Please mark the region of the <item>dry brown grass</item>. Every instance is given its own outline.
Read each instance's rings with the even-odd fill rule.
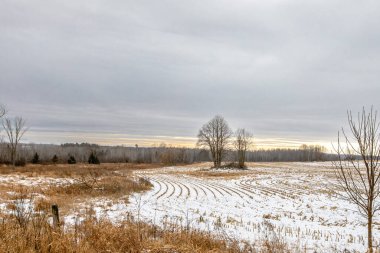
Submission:
[[[181,233],[167,232],[163,238],[161,233],[157,228],[143,224],[137,224],[129,222],[125,222],[119,225],[115,225],[107,221],[103,221],[87,220],[82,223],[77,225],[73,230],[65,232],[63,229],[53,229],[44,217],[34,218],[34,222],[22,227],[15,220],[10,219],[0,225],[0,251],[3,252],[102,252],[142,252],[146,249],[150,249],[153,252],[167,252],[174,247],[186,249],[179,252],[195,252],[191,248],[197,248],[202,239],[200,239],[189,234],[186,238],[192,240],[183,240],[185,236]],[[212,245],[220,247],[215,242],[209,242],[202,244],[202,248]],[[165,244],[170,237],[173,243],[177,241],[176,246],[173,244]],[[175,239],[181,238],[180,241]],[[184,244],[179,246],[178,243]]]
[[[247,171],[227,171],[217,170],[219,171],[213,170],[199,170],[197,171],[189,171],[179,172],[175,172],[173,173],[180,174],[189,175],[189,176],[205,178],[218,178],[231,179],[238,178],[243,176],[255,174],[253,172]]]
[[[29,201],[33,199],[33,195],[25,188],[20,188],[18,192],[14,194],[7,213],[0,213],[0,252],[76,252],[80,253],[85,252],[187,252],[249,252],[239,247],[237,243],[217,238],[208,233],[197,231],[190,231],[178,226],[170,226],[163,230],[153,225],[136,221],[131,217],[117,225],[105,219],[96,219],[93,210],[87,211],[85,219],[70,227],[66,227],[62,222],[61,227],[53,228],[49,221],[51,205],[44,199],[32,202],[35,205],[28,205]],[[142,179],[137,182],[141,190],[149,186],[149,182]]]
[[[136,252],[172,253],[176,252],[191,253],[217,252],[224,253],[246,253],[250,252],[255,253],[270,253],[274,252],[281,253],[285,253],[290,252],[284,244],[276,243],[264,242],[260,251],[247,244],[243,244],[224,238],[219,238],[209,233],[195,230],[187,230],[181,227],[172,226],[164,231],[156,226],[149,224],[127,220],[119,224],[114,224],[107,220],[98,220],[90,215],[82,222],[77,224],[71,228],[53,228],[48,221],[48,214],[41,212],[36,214],[25,223],[19,223],[14,216],[6,216],[0,223],[0,252],[7,252],[11,253],[22,252],[73,252],[82,253],[86,252],[90,253],[95,252]]]
[[[151,189],[152,185],[149,181],[143,178],[135,179],[118,175],[99,177],[101,178],[82,178],[77,180],[73,183],[66,185],[61,185],[57,186],[53,185],[49,186],[46,190],[41,190],[38,192],[47,198],[39,200],[40,206],[50,206],[53,204],[57,204],[61,207],[61,211],[65,214],[71,211],[77,204],[89,202],[93,199],[102,197],[106,197],[110,201],[114,200],[115,201],[122,199],[127,202],[130,194],[132,193],[145,191]]]
[[[8,179],[0,186],[0,198],[4,201],[10,200],[9,192],[20,194],[20,191],[28,191],[29,194],[40,194],[46,197],[36,201],[45,202],[49,205],[55,203],[61,206],[62,212],[70,211],[75,204],[87,202],[93,198],[100,197],[106,197],[112,200],[120,198],[128,199],[128,195],[133,192],[140,192],[150,189],[152,185],[147,181],[141,178],[133,178],[132,172],[135,170],[141,170],[152,169],[162,167],[160,164],[106,164],[96,165],[80,164],[70,165],[66,164],[50,165],[28,165],[24,167],[18,167],[4,166],[0,168],[0,175]],[[24,183],[33,182],[37,179],[42,179],[40,184],[34,186],[28,185],[21,185]],[[49,182],[49,180],[44,181],[43,178],[58,180],[59,183]]]
[[[22,175],[28,177],[48,177],[57,178],[74,177],[83,174],[87,173],[88,170],[93,169],[103,174],[117,171],[120,173],[129,173],[135,170],[142,170],[160,168],[164,166],[163,164],[147,164],[125,163],[105,163],[100,165],[84,164],[50,164],[52,165],[29,164],[24,167],[16,167],[8,166],[4,165],[0,166],[0,175]]]
[[[292,251],[290,250],[285,242],[277,241],[264,241],[262,247],[260,251],[260,253],[291,253]],[[297,250],[298,252],[302,252],[303,251]]]
[[[66,185],[56,186],[52,185],[46,190],[41,191],[44,195],[49,196],[61,196],[63,195],[67,197],[83,197],[87,198],[96,197],[114,197],[127,196],[133,192],[140,192],[148,190],[152,187],[151,183],[147,180],[143,178],[138,178],[138,180],[133,179],[122,176],[115,176],[109,176],[98,178],[86,178],[76,179],[73,183]]]

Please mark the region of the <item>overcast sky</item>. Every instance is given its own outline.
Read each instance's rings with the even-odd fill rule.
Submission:
[[[37,143],[90,142],[131,145],[137,143],[148,146],[160,142],[192,145],[200,127],[216,114],[223,115],[232,128],[244,127],[254,132],[258,146],[277,146],[298,145],[303,142],[328,144],[336,139],[338,129],[346,124],[346,109],[357,111],[363,106],[380,108],[380,1],[303,1],[269,0],[199,1],[55,0],[0,0],[0,102],[7,106],[10,117],[20,115],[27,119],[29,130],[24,140]]]

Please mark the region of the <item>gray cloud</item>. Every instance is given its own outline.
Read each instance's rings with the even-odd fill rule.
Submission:
[[[355,1],[192,1],[108,1],[104,0],[78,1],[5,0],[0,5],[0,101],[8,105],[12,113],[26,116],[32,131],[74,131],[96,133],[122,133],[139,136],[171,136],[194,137],[202,124],[216,114],[223,114],[233,127],[246,127],[253,130],[257,137],[327,142],[335,137],[339,127],[345,124],[345,113],[348,108],[355,110],[372,105],[379,108],[380,43],[379,20],[380,3],[376,1],[359,2]],[[28,139],[45,142],[43,134]]]

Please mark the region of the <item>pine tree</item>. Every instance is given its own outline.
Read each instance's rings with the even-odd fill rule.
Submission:
[[[91,164],[100,164],[100,162],[95,152],[91,152],[90,157],[89,155],[88,163]]]
[[[52,159],[52,161],[55,165],[58,161],[58,159],[57,155],[54,155]]]
[[[68,164],[76,164],[76,160],[74,156],[70,156],[68,160]]]
[[[39,156],[37,152],[36,152],[32,160],[33,165],[34,164],[38,164],[39,162]]]

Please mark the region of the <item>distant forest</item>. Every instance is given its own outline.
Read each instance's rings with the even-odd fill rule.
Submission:
[[[31,162],[38,163],[67,163],[69,160],[83,163],[88,162],[90,156],[96,156],[100,163],[148,163],[179,164],[188,164],[198,162],[206,162],[211,161],[210,153],[207,149],[191,148],[181,148],[162,145],[158,147],[140,147],[136,145],[135,147],[113,146],[101,146],[96,144],[82,143],[67,143],[62,145],[42,144],[22,144],[19,149],[17,159],[19,164],[23,164]],[[272,149],[260,149],[247,152],[247,162],[265,162],[318,161],[327,161],[336,159],[336,155],[326,153],[326,148],[317,145],[315,146],[302,145],[297,149],[286,149],[282,148]],[[0,149],[0,163],[9,163],[10,159],[7,150],[7,143],[3,143]],[[227,151],[226,162],[233,162],[237,160],[237,156],[235,151]]]

